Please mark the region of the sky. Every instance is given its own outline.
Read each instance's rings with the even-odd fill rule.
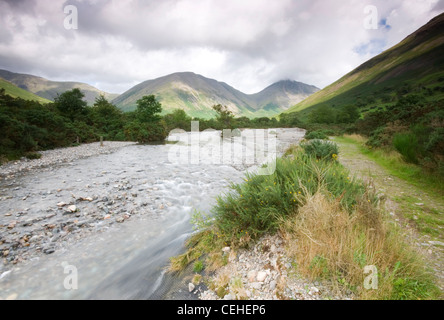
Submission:
[[[332,83],[364,62],[396,44],[440,13],[444,12],[444,0],[68,0],[0,0],[0,68],[14,72],[31,74],[58,81],[77,81],[87,83],[107,92],[122,93],[143,81],[158,78],[172,73],[189,71],[224,82],[246,93],[255,93],[280,80],[295,80],[322,88]]]

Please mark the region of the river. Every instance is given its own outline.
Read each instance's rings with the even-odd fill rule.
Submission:
[[[241,182],[247,170],[258,170],[256,165],[209,160],[205,155],[197,161],[179,162],[172,151],[186,152],[204,148],[202,143],[195,145],[184,143],[178,150],[176,145],[169,144],[155,145],[133,145],[122,148],[111,154],[99,155],[56,166],[47,171],[37,169],[16,178],[12,183],[0,182],[1,195],[0,220],[4,242],[7,237],[31,238],[21,250],[35,250],[37,254],[28,256],[26,261],[2,266],[0,270],[0,298],[33,299],[164,299],[158,293],[160,288],[171,285],[171,281],[165,281],[165,270],[171,257],[183,252],[185,239],[193,232],[190,217],[196,210],[209,213],[217,196],[228,190],[227,186],[233,182]],[[306,133],[299,129],[270,129],[271,134],[277,138],[276,149],[268,154],[280,155],[291,144],[298,143]],[[220,131],[208,135],[221,141],[223,153],[236,143],[243,145],[244,151],[249,148],[244,142],[220,138]],[[10,212],[17,215],[26,214],[25,222],[14,228],[7,227],[11,222]],[[76,212],[71,215],[64,204],[71,204],[75,200]],[[51,251],[41,252],[51,244]],[[190,134],[185,133],[181,136],[190,138]]]

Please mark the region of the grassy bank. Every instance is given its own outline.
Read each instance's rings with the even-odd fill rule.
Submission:
[[[359,151],[382,167],[387,170],[388,173],[430,193],[440,197],[444,196],[444,181],[443,177],[428,171],[423,167],[405,162],[400,154],[394,150],[384,149],[377,149],[369,147],[365,145],[366,139],[358,135],[346,135],[341,137],[335,137],[334,141],[354,144],[358,147]]]
[[[171,271],[180,271],[192,262],[198,270],[213,271],[228,263],[228,258],[221,250],[228,245],[233,249],[252,246],[262,235],[280,233],[287,242],[287,255],[293,259],[295,271],[305,277],[329,281],[340,290],[351,290],[361,299],[433,299],[438,297],[439,292],[420,255],[404,242],[401,231],[389,221],[379,207],[379,199],[374,190],[355,177],[337,161],[338,155],[337,146],[331,143],[314,141],[289,149],[284,158],[277,160],[275,174],[268,176],[246,175],[244,183],[232,185],[227,193],[219,197],[210,215],[196,214],[193,219],[199,232],[189,239],[186,253],[171,259]],[[364,268],[370,265],[378,267],[378,290],[364,289]]]

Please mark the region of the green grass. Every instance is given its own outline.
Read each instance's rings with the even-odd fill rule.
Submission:
[[[442,230],[444,227],[444,220],[441,213],[436,209],[424,204],[422,199],[412,196],[408,194],[402,194],[402,195],[394,197],[394,199],[398,204],[401,208],[404,216],[409,219],[409,223],[414,225],[418,231],[433,238],[438,239],[442,241],[444,238],[444,234]]]
[[[444,195],[444,179],[441,177],[434,174],[430,173],[425,169],[413,164],[406,163],[399,154],[387,150],[370,148],[352,138],[346,137],[335,137],[334,141],[355,144],[358,148],[359,152],[375,162],[382,167],[387,170],[388,173],[405,181],[442,199]]]
[[[0,78],[0,88],[1,88],[5,89],[5,93],[15,98],[21,98],[25,100],[34,100],[44,104],[49,103],[51,103],[51,101],[47,99],[38,96],[32,93],[20,88],[5,80]]]

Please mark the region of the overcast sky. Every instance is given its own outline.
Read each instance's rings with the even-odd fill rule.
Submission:
[[[444,0],[76,0],[0,0],[0,68],[15,72],[32,74],[55,80],[65,80],[85,82],[109,92],[122,93],[140,82],[176,72],[190,71],[225,82],[246,93],[254,93],[279,80],[292,79],[323,88],[372,57],[396,44],[444,10]],[[74,11],[63,12],[67,5],[74,5],[78,13],[78,24],[75,30]],[[375,14],[377,8],[377,24],[373,23]]]

